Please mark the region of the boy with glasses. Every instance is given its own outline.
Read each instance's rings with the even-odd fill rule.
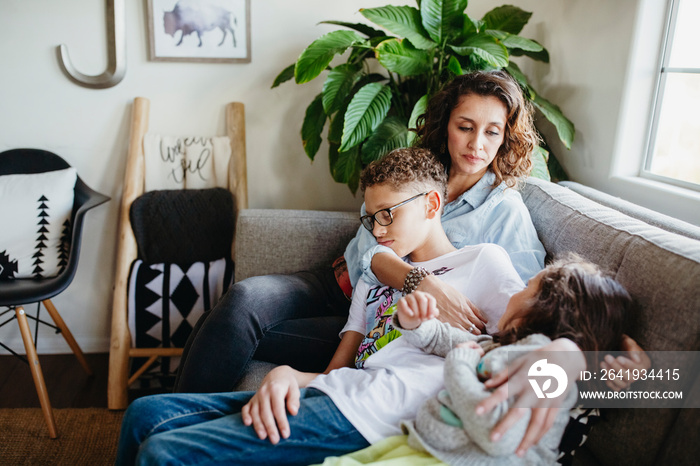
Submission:
[[[373,286],[360,279],[354,291],[348,322],[341,332],[341,343],[324,374],[303,373],[288,366],[277,367],[267,375],[257,393],[187,394],[159,395],[137,399],[127,410],[121,434],[117,464],[130,464],[134,461],[145,464],[195,463],[206,458],[229,464],[250,464],[266,461],[270,464],[310,464],[360,449],[390,436],[401,434],[400,421],[415,418],[418,408],[442,389],[444,359],[421,350],[399,338],[400,334],[391,324],[391,316],[400,297],[413,292],[425,275],[434,274],[471,299],[488,320],[487,330],[494,331],[511,295],[521,290],[524,286],[504,249],[494,244],[467,246],[458,250],[451,244],[441,225],[441,214],[446,196],[446,174],[442,165],[425,149],[410,148],[395,150],[363,171],[360,182],[365,194],[366,215],[361,218],[362,225],[373,233],[380,244],[390,248],[413,266],[401,291],[385,286]]]

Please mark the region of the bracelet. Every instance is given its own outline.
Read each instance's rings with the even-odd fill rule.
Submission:
[[[422,267],[413,267],[408,273],[405,279],[403,288],[402,289],[403,296],[407,295],[414,292],[426,276],[430,275],[432,274]]]

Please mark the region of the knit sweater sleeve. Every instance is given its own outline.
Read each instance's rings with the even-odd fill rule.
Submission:
[[[457,344],[468,341],[475,341],[479,342],[485,339],[491,340],[489,336],[476,336],[463,330],[458,329],[436,319],[432,319],[422,322],[417,328],[409,330],[401,327],[398,319],[395,313],[392,317],[393,325],[400,331],[403,337],[412,345],[428,353],[443,357],[445,357]]]

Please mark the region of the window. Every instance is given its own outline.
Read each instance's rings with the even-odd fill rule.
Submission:
[[[700,30],[697,26],[697,21],[700,16],[700,2],[696,0],[671,0],[664,39],[664,43],[657,84],[649,142],[642,172],[642,176],[700,191],[700,53],[698,49],[700,42]]]

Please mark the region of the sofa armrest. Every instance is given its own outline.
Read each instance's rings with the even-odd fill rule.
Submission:
[[[338,257],[342,255],[349,241],[355,236],[360,225],[358,213],[325,211],[258,209],[247,209],[239,212],[236,227],[235,258],[235,277],[237,281],[253,276],[281,273],[291,273],[330,265]]]

